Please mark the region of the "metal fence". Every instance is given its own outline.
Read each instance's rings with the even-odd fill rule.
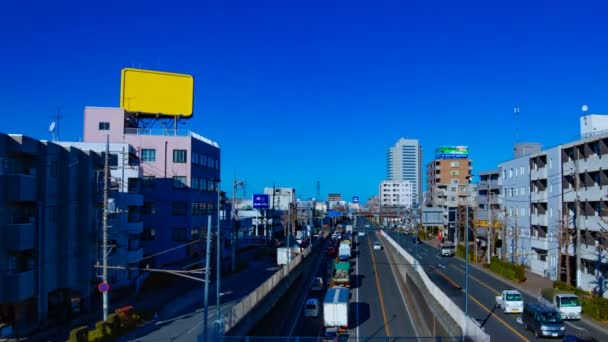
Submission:
[[[336,341],[345,342],[412,342],[416,341],[423,342],[463,342],[463,337],[445,337],[441,336],[429,337],[368,337],[360,336],[358,337],[346,337]],[[248,342],[260,342],[264,341],[275,342],[279,342],[283,341],[288,342],[317,342],[326,341],[321,337],[292,337],[270,336],[232,336],[228,337],[222,337],[217,341],[228,342],[235,342],[239,341]]]

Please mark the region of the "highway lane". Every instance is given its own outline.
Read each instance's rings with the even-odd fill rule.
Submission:
[[[497,279],[469,265],[469,315],[478,320],[494,340],[503,341],[522,341],[535,339],[532,332],[524,330],[518,319],[520,315],[514,314],[505,314],[500,310],[495,309],[495,298],[502,290],[512,288],[508,282]],[[429,277],[457,304],[464,309],[465,263],[461,258],[441,258],[437,249],[426,244],[420,244],[418,248],[418,257]],[[608,340],[608,336],[583,321],[567,321],[566,325],[567,331],[572,332],[583,330],[602,340]],[[400,242],[412,256],[416,254],[415,246],[409,238],[403,240],[403,233]],[[522,293],[525,301],[534,302],[538,300]],[[397,241],[398,234],[394,232],[388,233]],[[457,287],[463,288],[459,291]]]

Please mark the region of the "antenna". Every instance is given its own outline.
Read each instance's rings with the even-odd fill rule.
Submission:
[[[49,132],[53,133],[52,134],[52,137],[53,141],[56,141],[55,130],[56,126],[56,122],[55,121],[51,122],[51,123],[49,127]]]
[[[514,107],[515,125],[515,142],[516,144],[519,140],[519,116],[520,110],[519,106],[515,106],[517,107]]]

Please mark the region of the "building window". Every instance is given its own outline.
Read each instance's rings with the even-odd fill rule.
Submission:
[[[459,174],[459,170],[451,170],[450,173],[451,176],[458,176]]]
[[[200,178],[196,177],[192,177],[191,180],[191,189],[195,189],[196,190],[200,189]]]
[[[509,178],[512,178],[513,176],[513,168],[510,168],[509,171]]]
[[[154,202],[145,201],[142,208],[142,214],[148,215],[152,215],[156,214],[156,206]]]
[[[191,205],[192,216],[201,216],[206,214],[206,203],[198,202],[193,202]]]
[[[179,242],[186,241],[186,228],[174,228],[172,231],[172,240],[176,242]]]
[[[451,162],[450,165],[452,167],[459,167],[459,164],[461,163],[457,162]]]
[[[186,214],[186,202],[182,201],[178,201],[176,202],[172,202],[172,215],[175,216],[185,216]]]
[[[145,227],[142,232],[141,235],[141,240],[147,240],[147,241],[151,240],[155,240],[155,228],[151,227]]]
[[[192,164],[199,164],[199,154],[194,152],[191,153]]]
[[[143,176],[142,179],[142,183],[143,187],[147,188],[151,188],[154,187],[155,181],[156,176]]]
[[[142,149],[141,152],[141,160],[145,162],[152,162],[156,161],[156,150],[154,149]]]
[[[173,151],[173,162],[176,163],[186,163],[187,161],[187,150],[176,149],[174,150]]]
[[[110,128],[110,123],[108,122],[99,122],[98,128],[100,129],[98,130],[109,130]]]
[[[504,179],[508,178],[506,177],[507,173],[506,175],[506,170],[502,170],[502,178]]]
[[[191,238],[192,240],[196,240],[200,239],[201,229],[199,228],[191,228]]]
[[[185,176],[174,176],[173,179],[173,188],[179,189],[186,188],[187,184],[187,177]]]

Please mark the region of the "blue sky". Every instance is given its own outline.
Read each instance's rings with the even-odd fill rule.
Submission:
[[[418,138],[425,150],[425,163],[431,160],[435,148],[441,145],[469,145],[475,171],[491,169],[511,157],[517,129],[521,141],[537,141],[547,147],[576,139],[581,105],[588,104],[592,113],[608,113],[608,27],[605,23],[608,7],[599,1],[274,1],[143,1],[5,2],[0,9],[0,131],[49,139],[48,127],[59,105],[64,116],[59,125],[61,140],[78,140],[82,135],[83,106],[119,106],[120,70],[126,66],[193,74],[195,78],[195,112],[187,127],[219,142],[222,147],[222,179],[229,182],[234,176],[247,181],[249,195],[271,185],[296,187],[302,198],[315,196],[315,182],[320,180],[322,198],[329,192],[341,192],[346,199],[358,194],[363,201],[377,192],[377,184],[385,175],[385,151],[401,137]],[[515,105],[522,109],[518,121],[512,113]]]

